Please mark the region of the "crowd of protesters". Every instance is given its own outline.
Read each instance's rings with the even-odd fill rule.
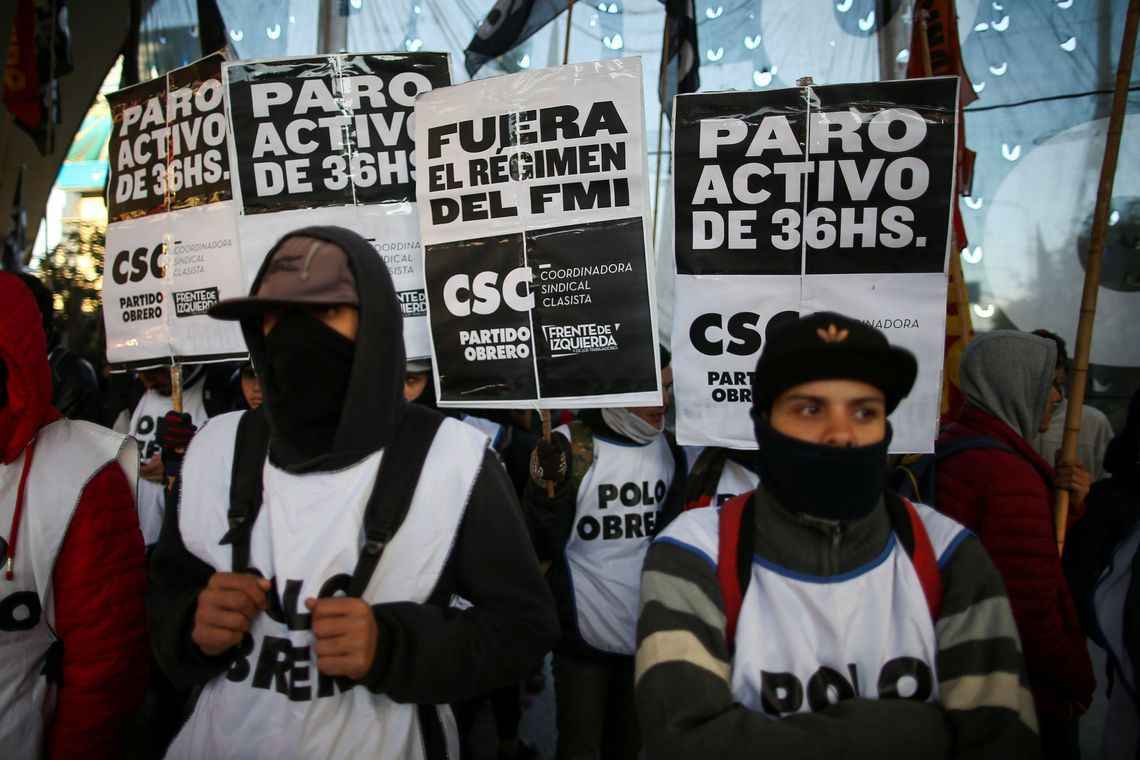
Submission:
[[[917,359],[862,322],[826,311],[791,321],[767,340],[756,367],[751,414],[758,451],[679,447],[669,431],[672,367],[662,348],[663,406],[564,412],[546,439],[533,412],[437,409],[430,362],[405,360],[400,309],[389,273],[368,242],[344,228],[316,227],[289,233],[268,253],[247,297],[221,301],[209,314],[241,323],[250,363],[182,367],[179,412],[168,368],[146,368],[102,394],[93,367],[61,346],[52,327],[52,296],[33,276],[0,274],[0,756],[15,758],[536,758],[540,754],[519,737],[524,703],[545,687],[554,690],[558,759],[719,758],[1080,757],[1079,729],[1098,689],[1109,696],[1103,748],[1108,758],[1135,758],[1140,747],[1136,670],[1140,640],[1140,391],[1116,436],[1103,415],[1086,406],[1077,465],[1057,462],[1069,365],[1063,340],[1047,332],[991,331],[972,340],[961,361],[962,409],[941,428],[934,454],[899,462],[889,455],[891,413],[913,388]],[[1070,491],[1069,541],[1059,557],[1051,507],[1056,489]],[[1086,644],[1090,639],[1107,653],[1108,673],[1094,674]],[[493,740],[478,739],[478,715],[493,716]]]

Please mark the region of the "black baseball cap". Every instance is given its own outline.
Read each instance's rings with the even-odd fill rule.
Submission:
[[[753,412],[767,413],[778,396],[798,384],[827,379],[846,379],[864,382],[884,392],[887,414],[891,413],[913,388],[917,373],[917,360],[910,351],[890,344],[882,332],[862,322],[834,312],[817,312],[787,324],[773,334],[765,345],[757,363],[753,387]]]

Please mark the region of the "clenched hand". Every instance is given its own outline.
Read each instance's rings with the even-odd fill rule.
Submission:
[[[217,572],[212,575],[207,586],[199,594],[192,635],[193,642],[208,656],[216,656],[239,644],[256,616],[267,607],[267,593],[271,586],[269,580],[244,573]]]
[[[378,627],[371,608],[366,602],[356,597],[310,598],[305,601],[306,608],[312,613],[312,629],[315,640],[315,653],[319,672],[332,676],[343,676],[359,681],[368,673],[374,661],[378,639]]]

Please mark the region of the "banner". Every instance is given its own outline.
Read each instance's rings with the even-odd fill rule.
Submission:
[[[409,360],[429,355],[420,233],[417,215],[413,105],[418,95],[450,84],[449,57],[441,53],[402,53],[398,54],[349,54],[229,63],[225,68],[233,165],[238,167],[232,188],[240,208],[239,227],[246,273],[250,285],[266,253],[287,232],[311,225],[335,225],[353,229],[369,240],[384,260],[393,279],[403,309],[406,352]]]
[[[109,363],[120,368],[187,362],[218,361],[247,355],[238,325],[211,320],[205,313],[218,300],[247,294],[237,239],[236,210],[230,194],[230,170],[221,73],[223,57],[219,52],[157,78],[108,95],[113,120],[109,144],[110,174],[107,192],[108,215],[103,288],[103,310]]]
[[[416,104],[417,171],[436,390],[440,406],[559,408],[658,405],[661,400],[652,274],[642,78],[639,59],[619,59],[559,67],[478,81],[426,94]]]
[[[750,417],[752,373],[766,338],[785,321],[814,311],[837,311],[867,322],[918,356],[919,373],[915,388],[892,416],[892,452],[932,452],[938,422],[945,327],[946,269],[954,186],[958,83],[955,76],[922,80],[811,87],[773,91],[684,95],[677,97],[674,116],[675,304],[672,343],[678,441],[684,444],[756,449]]]

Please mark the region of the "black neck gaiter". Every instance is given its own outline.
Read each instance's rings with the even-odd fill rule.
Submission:
[[[287,310],[264,340],[267,364],[264,389],[267,409],[276,445],[272,446],[275,462],[288,467],[331,452],[348,389],[355,351],[355,343],[326,325],[306,310]]]
[[[877,443],[862,447],[844,447],[816,444],[789,437],[773,429],[765,418],[754,422],[759,448],[759,480],[784,507],[792,511],[827,520],[855,520],[870,514],[880,501],[887,478],[887,452],[892,433],[889,423],[884,439]]]

